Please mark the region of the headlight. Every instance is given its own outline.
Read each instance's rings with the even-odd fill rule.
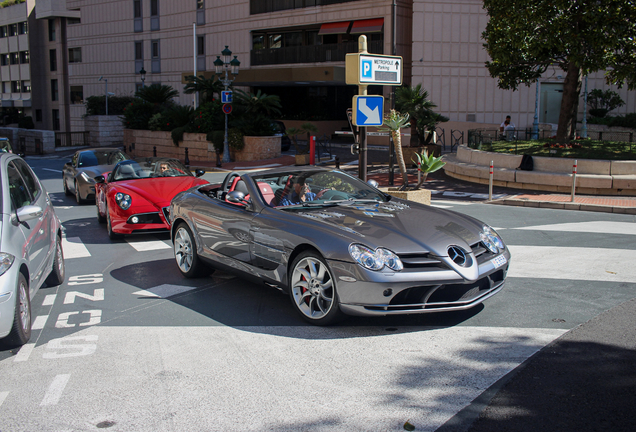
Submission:
[[[364,267],[371,270],[378,271],[385,267],[385,266],[395,271],[399,271],[403,269],[403,264],[397,255],[388,249],[382,248],[377,248],[375,251],[365,246],[358,244],[353,244],[349,246],[349,253],[354,260]]]
[[[488,226],[484,226],[481,234],[480,232],[480,237],[483,243],[485,244],[489,251],[496,254],[501,252],[506,248],[502,240],[495,230]]]
[[[89,176],[86,172],[82,172],[80,175],[83,179],[85,181],[89,183],[95,183],[95,180]]]
[[[120,208],[124,210],[128,210],[130,208],[132,201],[130,195],[119,192],[115,195],[115,200],[120,207]]]
[[[0,276],[4,274],[5,272],[9,270],[13,263],[15,258],[13,255],[6,253],[0,253]]]

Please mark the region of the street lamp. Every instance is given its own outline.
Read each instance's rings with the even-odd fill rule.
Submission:
[[[584,100],[584,108],[582,125],[581,132],[581,138],[585,138],[584,139],[588,138],[588,133],[587,135],[588,130],[587,123],[587,110],[588,88],[588,77],[586,74],[585,79]]]
[[[108,117],[108,89],[107,82],[108,80],[102,76],[101,75],[98,81],[100,81],[104,80],[105,82],[105,112]]]
[[[142,67],[139,72],[140,74],[141,79],[142,83],[142,88],[146,87],[145,86],[146,70]]]
[[[536,85],[535,104],[535,108],[533,126],[531,138],[531,140],[538,140],[539,136],[539,125],[538,114],[539,92],[539,81],[537,78]]]
[[[228,90],[228,86],[233,82],[239,72],[240,62],[235,55],[232,60],[232,53],[226,45],[225,48],[221,53],[223,60],[221,60],[221,56],[217,56],[217,58],[213,63],[215,67],[215,72],[218,76],[219,79],[224,86],[226,91]],[[228,136],[228,115],[226,112],[225,117],[225,125],[224,146],[222,163],[230,163]],[[231,70],[231,74],[235,76],[230,79],[228,75],[228,70]]]

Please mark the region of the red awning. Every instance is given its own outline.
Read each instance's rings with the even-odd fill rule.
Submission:
[[[347,34],[348,30],[351,23],[349,20],[345,22],[339,22],[322,24],[320,30],[318,34],[320,35],[335,34]]]
[[[383,31],[384,18],[379,18],[375,19],[369,19],[365,20],[355,21],[350,31],[351,34],[374,33],[381,32]]]

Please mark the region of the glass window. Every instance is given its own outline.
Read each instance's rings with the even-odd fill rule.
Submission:
[[[159,41],[153,41],[151,42],[152,52],[152,58],[159,58],[160,56],[160,52]]]
[[[36,109],[35,112],[35,118],[36,122],[41,122],[42,120],[42,110],[40,109]]]
[[[83,86],[70,86],[70,95],[71,103],[74,104],[82,104],[84,103],[83,96]]]
[[[9,187],[9,191],[11,199],[13,211],[33,203],[33,197],[30,192],[28,187],[15,164],[16,160],[10,162],[7,167],[7,171]]]
[[[135,60],[143,60],[143,43],[142,41],[139,41],[135,42]]]
[[[151,6],[151,10],[150,15],[153,16],[158,16],[159,14],[159,4],[158,0],[151,0],[150,4]]]
[[[52,41],[50,42],[56,41],[55,21],[55,19],[49,19],[48,22],[49,41]]]
[[[67,24],[69,25],[73,25],[80,24],[81,22],[81,18],[69,18],[71,17],[67,18]]]
[[[19,64],[19,53],[15,52],[16,53],[10,53],[10,64],[15,65],[15,64]]]
[[[22,51],[19,53],[20,59],[20,64],[28,64],[29,62],[29,51]]]
[[[141,0],[135,0],[134,3],[134,18],[142,18],[142,9]]]
[[[58,101],[59,96],[58,93],[58,80],[56,79],[52,79],[51,82],[51,100],[54,101]]]
[[[204,9],[205,7],[205,1],[203,0],[196,0],[196,2],[197,10]]]
[[[51,71],[56,71],[57,69],[57,62],[56,51],[55,49],[51,49],[52,50],[49,50],[50,70]]]
[[[53,130],[60,130],[60,123],[59,110],[57,109],[53,109],[52,112],[52,116]]]
[[[7,27],[5,24],[4,26],[0,26],[0,38],[8,37],[7,36]]]
[[[7,54],[0,54],[0,65],[5,66],[9,64],[9,55]]]
[[[21,81],[21,92],[24,93],[30,93],[31,91],[31,86],[30,81]]]
[[[205,36],[197,36],[197,54],[200,55],[205,55]]]
[[[16,160],[11,162],[16,164],[15,165],[22,176],[30,193],[32,197],[37,198],[40,192],[40,188],[39,184],[31,170],[27,164],[22,160]]]
[[[8,27],[8,35],[11,36],[16,36],[18,31],[17,24],[9,24]]]
[[[27,34],[28,32],[27,22],[21,22],[17,24],[19,25],[18,26],[17,30],[18,34]]]
[[[81,47],[76,47],[78,48],[69,48],[69,63],[78,63],[82,62]]]
[[[264,44],[265,42],[265,36],[261,34],[254,34],[252,37],[252,49],[257,50],[259,50],[265,48]]]
[[[9,93],[10,91],[10,84],[7,80],[6,82],[2,82],[2,93]]]
[[[281,48],[282,46],[282,35],[280,34],[270,34],[272,35],[268,35],[268,47],[271,48]]]
[[[19,93],[20,91],[20,81],[11,81],[11,89],[12,93]]]
[[[294,32],[292,33],[285,33],[284,36],[284,45],[285,47],[289,47],[302,46],[302,33],[300,32]]]

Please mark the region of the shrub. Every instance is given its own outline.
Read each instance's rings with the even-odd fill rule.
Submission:
[[[125,108],[137,98],[129,96],[109,96],[108,101],[109,115],[124,115]],[[105,96],[91,96],[87,98],[85,103],[87,115],[105,115]]]
[[[149,129],[148,124],[151,117],[156,114],[153,109],[155,107],[151,104],[138,98],[133,98],[133,101],[128,104],[124,109],[123,117],[122,120],[125,128],[145,130]]]

